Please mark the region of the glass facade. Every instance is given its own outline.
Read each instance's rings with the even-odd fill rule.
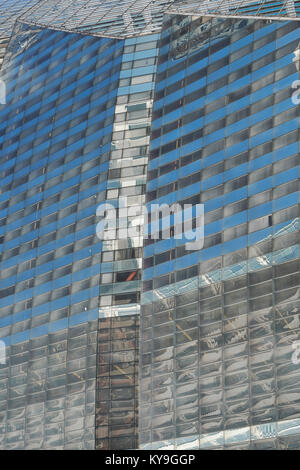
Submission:
[[[300,29],[298,21],[170,15],[165,20],[161,37],[155,93],[147,184],[147,204],[150,213],[152,203],[204,204],[204,248],[196,251],[187,251],[184,239],[145,240],[141,326],[141,382],[140,439],[142,448],[242,448],[299,448],[300,422],[300,367],[292,362],[293,343],[300,339],[299,212],[299,112],[292,99],[292,83],[299,78],[298,54]]]
[[[117,220],[116,227],[111,227],[110,223],[104,229],[101,264],[100,293],[100,317],[104,317],[136,314],[140,313],[140,277],[142,262],[143,235],[138,228],[143,224],[143,219],[139,215],[145,202],[146,171],[148,160],[149,144],[154,82],[156,68],[157,46],[158,35],[149,35],[141,37],[125,39],[124,46],[113,126],[106,194],[105,199],[110,206],[115,207]],[[124,230],[137,228],[124,237]],[[128,216],[121,211],[125,206],[128,210]],[[123,206],[119,207],[122,200]]]
[[[128,316],[112,317],[99,320],[98,349],[97,379],[96,414],[96,449],[100,450],[117,449],[138,449],[138,378],[139,356],[139,315],[128,315]]]
[[[202,2],[187,0],[181,0],[177,3],[171,4],[169,11],[175,13],[193,15],[203,15],[207,14],[212,15],[239,16],[237,17],[248,16],[258,16],[256,17],[266,16],[271,18],[275,16],[284,17],[286,16],[292,18],[299,16],[300,8],[300,4],[299,0],[277,0],[273,1],[263,0],[265,1],[249,0],[245,1],[239,0],[211,0],[206,2],[202,1]]]
[[[96,416],[97,438],[96,444],[98,449],[136,449],[138,444],[137,418],[138,412],[137,372],[139,359],[138,352],[138,344],[140,301],[143,235],[140,229],[144,221],[140,214],[145,203],[146,171],[148,160],[153,93],[156,64],[158,34],[125,39],[118,85],[105,198],[106,202],[116,210],[116,223],[113,227],[109,224],[104,229],[100,270],[100,283],[98,361]],[[124,238],[124,231],[132,230]],[[108,209],[108,215],[113,209]],[[125,209],[129,214],[124,214]]]
[[[0,449],[199,449],[247,449],[300,448],[300,366],[291,359],[300,336],[299,181],[299,113],[293,97],[299,78],[300,1],[269,2],[166,0],[82,0],[72,1],[0,0],[0,46],[1,84],[5,83],[6,101],[0,108]],[[161,223],[157,239],[144,237],[143,208],[162,203],[204,205],[204,246],[198,250],[189,250],[184,239],[174,237],[174,217]],[[171,237],[162,238],[164,230],[171,227]],[[1,356],[3,342],[6,358]]]
[[[181,4],[183,0],[74,0],[70,2],[66,0],[44,0],[37,3],[35,7],[21,15],[21,20],[29,24],[33,24],[45,28],[49,27],[70,32],[82,32],[96,35],[123,38],[151,33],[160,32],[164,13],[170,6],[174,5]]]
[[[39,0],[1,0],[0,3],[0,70],[5,54],[6,48],[8,43],[16,20],[20,15],[24,13],[36,4]]]
[[[126,198],[126,206],[139,214],[145,202],[145,190],[157,49],[158,34],[126,39],[102,38],[41,28],[20,22],[16,26],[6,54],[2,77],[7,85],[7,103],[0,108],[1,126],[1,266],[0,337],[6,344],[7,364],[0,366],[2,376],[1,393],[1,448],[48,448],[81,449],[136,448],[138,443],[137,422],[138,395],[137,390],[139,315],[143,239],[139,229],[143,222],[141,215],[124,218],[118,213],[118,224],[113,232],[108,225],[104,230],[103,240],[97,236],[98,207],[106,203],[115,206],[118,212],[119,198]],[[136,236],[124,239],[121,232],[127,227],[136,228]]]
[[[0,337],[7,345],[7,365],[0,365],[1,383],[1,446],[8,449],[19,448],[93,448],[95,440],[95,408],[97,333],[98,328],[101,250],[102,242],[96,236],[96,207],[106,196],[110,147],[124,41],[97,38],[18,25],[8,51],[1,74],[7,85],[7,104],[1,106],[1,280]]]

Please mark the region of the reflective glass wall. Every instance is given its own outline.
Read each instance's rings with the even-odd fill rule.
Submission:
[[[105,197],[107,213],[107,222],[103,230],[103,244],[102,249],[100,286],[100,317],[131,315],[140,314],[140,277],[142,262],[143,235],[140,228],[143,223],[142,211],[145,201],[146,170],[148,161],[149,145],[154,83],[157,57],[157,43],[159,36],[155,34],[125,40],[118,87],[108,168],[107,184]]]
[[[96,413],[96,449],[100,450],[117,449],[138,449],[138,379],[139,357],[139,315],[129,315],[127,316],[112,317],[99,320],[98,349],[97,378]]]
[[[15,21],[19,17],[38,3],[38,0],[0,0],[0,70],[5,54],[6,48],[13,30]]]
[[[111,39],[103,39],[18,25],[11,40],[2,70],[2,77],[7,87],[7,104],[0,107],[1,182],[0,209],[1,272],[0,307],[0,337],[6,344],[6,364],[0,364],[0,394],[1,448],[58,448],[87,449],[95,447],[95,400],[97,340],[101,251],[102,243],[96,235],[96,208],[106,197],[109,157],[119,76],[124,42]]]
[[[136,448],[138,444],[137,423],[138,343],[142,254],[141,213],[145,200],[146,168],[148,158],[152,104],[159,35],[155,34],[123,40],[90,37],[41,29],[24,25],[17,26],[6,55],[3,74],[8,91],[7,104],[1,108],[2,181],[1,198],[1,241],[2,253],[0,338],[7,344],[7,364],[0,366],[3,375],[2,392],[3,448],[93,448]],[[112,229],[109,223],[99,232],[98,223],[115,208],[116,226]],[[16,369],[17,382],[9,380],[14,359],[23,367]],[[39,420],[27,420],[27,402]],[[121,199],[131,215],[125,217],[119,208]],[[18,419],[18,428],[10,428],[10,422]],[[6,404],[6,400],[11,397],[19,400]],[[31,354],[40,360],[31,363]],[[10,405],[18,410],[11,415]]]
[[[108,224],[104,229],[101,261],[98,354],[97,400],[96,404],[97,442],[97,449],[136,449],[138,445],[138,365],[139,361],[138,346],[143,235],[141,228],[143,224],[142,210],[145,203],[146,173],[148,159],[154,83],[158,51],[157,47],[158,35],[153,34],[141,37],[125,39],[124,45],[113,127],[106,196]],[[111,219],[112,214],[116,219]]]
[[[147,184],[147,206],[156,203],[204,204],[204,247],[192,252],[185,247],[185,239],[163,238],[145,240],[141,326],[141,368],[140,439],[142,448],[299,448],[300,418],[300,366],[293,359],[294,348],[300,338],[299,211],[299,110],[291,96],[295,90],[294,81],[299,80],[299,54],[300,30],[298,21],[194,17],[171,15],[166,17],[161,39],[155,94]]]

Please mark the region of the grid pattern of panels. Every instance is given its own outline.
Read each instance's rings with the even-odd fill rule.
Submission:
[[[0,207],[1,278],[0,283],[0,336],[10,348],[7,366],[1,366],[1,420],[6,426],[6,433],[1,436],[4,448],[42,447],[89,448],[94,446],[94,415],[96,371],[96,337],[99,309],[99,285],[102,242],[96,236],[96,207],[105,199],[109,155],[123,44],[119,41],[44,30],[19,24],[11,41],[3,68],[3,76],[7,90],[7,104],[0,107],[1,182]],[[39,415],[39,425],[34,432],[35,415]]]
[[[138,376],[139,346],[138,342],[139,332],[139,316],[133,315],[99,320],[97,367],[96,417],[96,448],[101,450],[114,449],[136,449],[138,445]]]
[[[18,17],[33,6],[39,1],[37,0],[0,0],[0,71],[5,54],[6,48],[14,26],[14,24]]]
[[[210,18],[169,15],[162,34],[154,104],[147,187],[147,203],[149,210],[152,203],[175,203],[204,204],[205,233],[204,246],[200,251],[186,251],[185,239],[145,240],[141,329],[141,444],[146,447],[228,447],[242,443],[249,448],[255,440],[298,433],[300,408],[299,367],[292,362],[293,342],[300,339],[299,186],[299,131],[298,110],[291,98],[293,81],[299,80],[298,52],[300,31],[298,22]]]
[[[232,15],[241,16],[245,15],[258,16],[265,16],[296,17],[300,14],[300,2],[297,0],[263,0],[259,1],[255,0],[205,0],[201,2],[195,2],[188,0],[181,0],[180,4],[176,5],[170,7],[169,12],[180,14],[184,14],[193,15],[193,14],[202,15],[208,14],[215,15]]]
[[[38,3],[38,0],[0,0],[0,37],[10,37],[15,21],[19,17],[36,4]]]
[[[233,450],[299,450],[299,446],[300,434],[295,434],[293,435],[288,435],[280,437],[256,440],[252,440],[250,445],[250,447],[248,443],[240,444],[235,444],[227,448]]]
[[[22,16],[22,21],[46,27],[51,27],[71,31],[76,31],[87,32],[91,34],[105,35],[117,37],[121,37],[132,36],[140,34],[147,34],[160,30],[163,18],[163,14],[166,9],[179,0],[80,0],[74,1],[66,0],[62,1],[58,0],[43,0],[34,8],[28,13]]]
[[[113,129],[106,196],[106,202],[116,208],[117,225],[113,228],[108,224],[104,231],[104,240],[102,248],[100,287],[100,317],[107,317],[119,315],[138,314],[140,310],[140,282],[142,259],[142,247],[143,241],[139,226],[143,225],[142,209],[145,202],[146,166],[148,161],[152,100],[156,67],[158,35],[149,35],[138,38],[126,39],[124,46]],[[121,198],[126,198],[122,208],[120,202]],[[108,210],[109,217],[113,210]]]
[[[97,325],[97,321],[87,323],[7,347],[8,364],[0,366],[0,386],[1,390],[0,415],[0,448],[5,450],[18,449],[93,449],[95,444],[95,393]]]
[[[7,38],[0,38],[0,70],[4,59],[6,48],[8,44],[9,40],[9,38],[5,37]]]

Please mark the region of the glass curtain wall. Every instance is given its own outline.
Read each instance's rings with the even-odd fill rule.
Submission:
[[[7,362],[0,365],[0,389],[1,447],[6,449],[35,448],[70,448],[87,449],[95,447],[95,400],[97,340],[101,251],[102,243],[96,236],[96,208],[106,196],[109,155],[123,46],[123,41],[64,33],[19,24],[14,32],[2,70],[7,89],[7,104],[0,106],[1,177],[0,212],[1,273],[0,336],[7,346]]]
[[[147,186],[147,206],[156,203],[204,204],[204,247],[198,251],[187,251],[184,239],[145,240],[144,255],[141,332],[141,368],[140,439],[142,448],[299,448],[300,418],[300,367],[292,361],[294,343],[300,339],[299,211],[299,109],[292,99],[293,82],[299,79],[299,21],[196,17],[168,15],[161,37],[153,116]]]

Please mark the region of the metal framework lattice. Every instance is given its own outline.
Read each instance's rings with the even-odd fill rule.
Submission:
[[[26,23],[38,26],[45,27],[67,31],[88,33],[94,35],[116,37],[125,37],[152,33],[161,29],[163,15],[166,10],[174,4],[180,3],[180,0],[67,0],[63,1],[55,0],[42,0],[33,8],[22,16],[21,20]]]
[[[212,15],[249,16],[255,16],[259,17],[263,16],[274,17],[272,16],[295,18],[300,15],[300,1],[296,0],[263,0],[259,1],[255,0],[205,0],[201,2],[197,1],[182,0],[178,6],[172,6],[169,11],[173,13],[191,15]]]
[[[14,23],[18,19],[27,24],[70,32],[79,32],[94,35],[116,37],[120,38],[152,33],[161,30],[163,15],[166,11],[179,14],[209,15],[266,16],[271,17],[275,16],[295,18],[300,15],[300,0],[207,0],[200,0],[196,1],[190,0],[0,0],[0,37],[9,37]]]
[[[12,29],[16,19],[22,15],[29,9],[38,3],[38,0],[0,0],[0,37],[10,37]]]

